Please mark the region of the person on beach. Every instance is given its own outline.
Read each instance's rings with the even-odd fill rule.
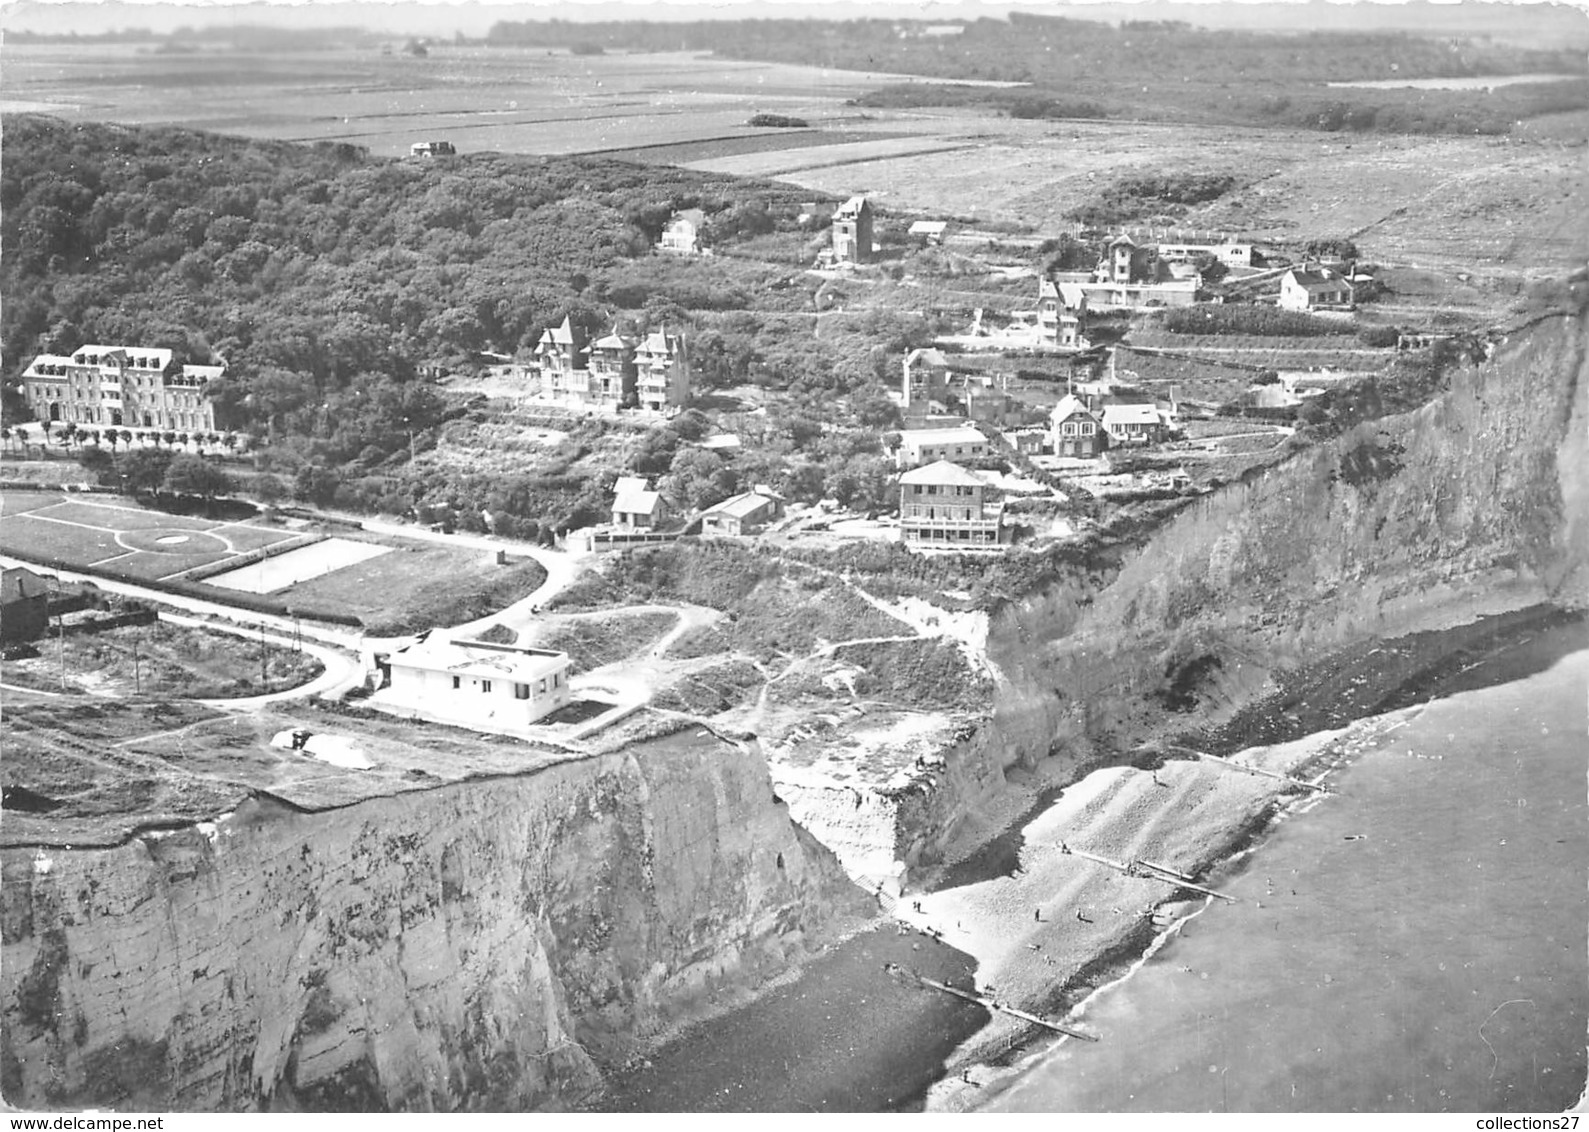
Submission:
[[[1077,920],[1083,923],[1093,923],[1093,921],[1085,916],[1078,908],[1076,915]]]
[[[1038,922],[1042,922],[1042,916],[1040,907],[1034,909],[1034,921]]]

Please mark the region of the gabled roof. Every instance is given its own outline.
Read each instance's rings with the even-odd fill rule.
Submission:
[[[1320,271],[1291,269],[1288,273],[1293,280],[1310,292],[1347,290],[1351,287],[1345,279]]]
[[[558,345],[573,345],[575,338],[575,333],[569,317],[565,317],[562,324],[555,328],[548,328],[544,333],[541,340],[543,344],[549,342]]]
[[[932,367],[948,368],[950,363],[944,354],[936,348],[917,348],[907,355],[906,364],[913,368],[919,363]]]
[[[713,506],[702,512],[703,517],[721,515],[744,520],[764,508],[775,506],[779,499],[753,491],[736,495]]]
[[[946,221],[935,221],[919,220],[909,225],[908,234],[913,235],[942,235],[948,226]]]
[[[1102,420],[1105,426],[1109,427],[1118,424],[1157,424],[1161,421],[1156,407],[1151,403],[1145,404],[1111,404],[1104,407]]]
[[[1136,242],[1128,234],[1123,233],[1110,240],[1106,246],[1111,248],[1121,244],[1137,247]]]
[[[622,495],[629,492],[650,490],[650,482],[648,478],[636,476],[619,476],[614,485],[615,495]]]
[[[617,494],[611,510],[620,513],[650,515],[654,513],[661,504],[662,497],[658,492],[646,490],[631,490]]]
[[[1068,394],[1060,400],[1051,413],[1050,418],[1054,424],[1059,424],[1074,417],[1086,418],[1096,422],[1098,418],[1091,412],[1087,408],[1083,402],[1072,394]]]
[[[964,486],[986,488],[985,482],[969,471],[947,460],[940,460],[931,464],[905,472],[900,477],[900,484],[913,484],[947,486]]]
[[[669,225],[681,221],[686,221],[698,228],[705,222],[705,215],[702,209],[684,209],[675,211],[670,218]]]
[[[902,444],[986,443],[986,437],[978,430],[967,425],[949,428],[904,430],[900,434]]]
[[[1084,307],[1087,301],[1085,292],[1079,284],[1070,282],[1056,282],[1045,277],[1040,283],[1039,301],[1048,298],[1054,298],[1066,308],[1074,310]]]
[[[7,604],[17,601],[45,597],[50,593],[50,586],[43,577],[25,568],[16,567],[4,569],[0,574],[0,602]]]
[[[394,664],[453,674],[526,682],[542,678],[570,667],[568,653],[464,639],[453,640],[441,631],[433,630],[421,638],[392,652],[391,660]]]
[[[866,198],[860,194],[850,198],[841,205],[834,213],[834,219],[852,219],[858,216],[863,210],[870,211],[870,206]]]
[[[650,332],[641,342],[637,348],[637,352],[652,354],[668,355],[681,348],[681,336],[677,334],[669,334],[664,330],[658,329]]]

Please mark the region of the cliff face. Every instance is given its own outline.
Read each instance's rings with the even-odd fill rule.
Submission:
[[[1250,695],[1269,670],[1295,666],[1356,640],[1436,628],[1542,602],[1583,606],[1589,567],[1583,503],[1589,471],[1583,440],[1588,421],[1584,317],[1552,316],[1516,335],[1486,363],[1457,373],[1447,394],[1414,412],[1362,425],[1253,480],[1211,497],[1160,531],[1080,618],[1074,632],[1049,648],[1045,667],[1054,686],[1092,702],[1091,732],[1135,730],[1132,701],[1145,697],[1217,711]]]
[[[1164,728],[1218,722],[1273,688],[1272,675],[1360,641],[1440,628],[1545,602],[1580,608],[1589,604],[1589,366],[1583,313],[1548,317],[1512,336],[1488,362],[1457,372],[1446,395],[1414,412],[1366,424],[1200,502],[1167,523],[1104,589],[1091,596],[1065,587],[1036,593],[994,615],[987,654],[1003,675],[992,718],[972,740],[945,751],[947,766],[896,814],[901,860],[926,864],[973,849],[1011,809],[1008,797],[1071,781],[1095,758],[1113,758]]]
[[[311,814],[257,799],[211,825],[138,838],[109,851],[11,850],[4,853],[2,1086],[7,1101],[24,1107],[99,1106],[160,1110],[345,1109],[473,1110],[565,1107],[599,1087],[598,1063],[621,1059],[642,1040],[780,972],[862,906],[861,895],[774,799],[764,762],[720,742],[674,738],[520,777],[472,781]]]

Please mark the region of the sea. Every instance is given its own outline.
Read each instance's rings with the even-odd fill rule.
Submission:
[[[1474,76],[1416,79],[1394,79],[1327,82],[1327,86],[1334,88],[1452,90],[1489,90],[1510,85],[1550,83],[1577,80],[1584,76],[1571,74],[1523,74],[1502,76]]]
[[[1301,804],[1278,823],[1255,850],[1231,863],[1212,883],[1240,903],[1212,903],[1190,918],[1136,969],[1089,999],[1081,1018],[1100,1043],[1063,1042],[1026,1062],[985,1107],[1001,1111],[1120,1112],[1555,1112],[1573,1108],[1584,1094],[1589,1008],[1589,735],[1589,651],[1578,651],[1531,676],[1402,710],[1370,723],[1361,750],[1327,780],[1339,793]]]

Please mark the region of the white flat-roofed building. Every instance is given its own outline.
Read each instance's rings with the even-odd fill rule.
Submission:
[[[948,428],[910,429],[900,432],[900,445],[895,454],[896,466],[902,468],[916,467],[940,460],[961,463],[986,458],[990,453],[989,442],[982,432],[968,425]]]
[[[388,655],[389,683],[379,694],[382,703],[424,718],[485,731],[514,733],[530,726],[568,701],[572,662],[567,653],[470,639],[454,639],[441,630],[432,630]]]

